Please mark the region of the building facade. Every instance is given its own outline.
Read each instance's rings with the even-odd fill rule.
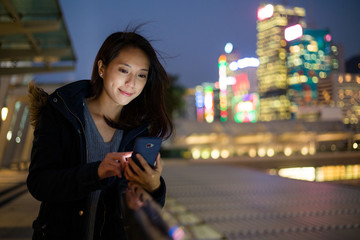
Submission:
[[[257,70],[258,82],[258,88],[260,99],[260,121],[284,120],[292,118],[290,109],[291,105],[287,95],[287,90],[288,86],[287,79],[287,67],[286,63],[287,55],[287,41],[285,40],[284,31],[286,27],[299,24],[303,28],[307,27],[304,19],[305,15],[305,9],[297,7],[291,8],[286,8],[281,5],[262,5],[258,10],[257,33],[257,54],[260,61],[260,65]]]
[[[348,73],[344,74],[337,74],[337,80],[335,83],[336,94],[335,96],[336,106],[342,110],[343,122],[346,125],[351,126],[356,126],[356,130],[360,119],[360,74],[353,74]]]

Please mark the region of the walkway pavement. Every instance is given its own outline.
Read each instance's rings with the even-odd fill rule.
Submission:
[[[39,202],[34,199],[28,192],[25,183],[27,172],[25,171],[18,171],[1,169],[0,172],[0,240],[27,240],[31,239],[32,233],[32,223],[36,216],[39,208]]]
[[[254,170],[228,164],[202,163],[166,160],[164,164],[163,175],[166,181],[168,191],[165,209],[180,223],[187,235],[186,240],[254,240],[275,240],[289,239],[294,240],[313,239],[336,240],[341,239],[352,240],[359,239],[360,233],[360,188],[324,183],[307,182],[271,176]],[[0,169],[0,240],[31,240],[31,224],[37,213],[39,204],[26,190],[25,181],[27,173]],[[2,205],[7,197],[19,194],[18,198]]]
[[[167,183],[168,195],[172,200],[166,203],[165,208],[173,214],[184,227],[190,239],[221,239],[242,240],[246,239],[267,240],[274,240],[289,239],[293,240],[314,239],[334,240],[343,239],[351,240],[360,239],[360,188],[337,185],[329,183],[323,183],[307,182],[268,175],[257,171],[226,164],[207,164],[182,161],[175,162],[167,161],[164,167],[163,175]]]

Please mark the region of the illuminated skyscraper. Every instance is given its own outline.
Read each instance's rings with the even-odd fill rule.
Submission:
[[[334,98],[336,102],[337,107],[341,108],[343,115],[343,124],[350,124],[358,127],[359,122],[360,118],[360,74],[352,74],[346,73],[348,74],[338,74],[336,84],[336,89],[337,91]]]
[[[304,28],[306,26],[304,18],[305,16],[305,9],[297,7],[291,8],[286,8],[281,5],[262,5],[258,10],[257,33],[257,54],[260,61],[260,65],[257,72],[258,78],[258,89],[260,97],[260,121],[266,121],[287,119],[291,119],[290,102],[287,96],[288,83],[287,82],[287,68],[286,64],[287,52],[287,43],[285,39],[285,28],[291,26]],[[286,37],[293,39],[301,36],[294,36],[290,34]]]
[[[336,45],[331,43],[330,49],[331,69],[331,73],[326,73],[325,78],[319,78],[319,81],[317,85],[317,89],[318,95],[317,104],[321,106],[327,105],[331,106],[335,106],[336,98],[336,93],[338,90],[336,82],[337,82],[337,74],[344,73],[345,67],[343,49],[341,45]]]
[[[328,30],[321,30],[303,29],[303,37],[288,42],[287,66],[288,68],[288,97],[291,103],[293,113],[295,114],[298,107],[306,107],[319,105],[319,94],[321,97],[321,102],[329,104],[330,102],[332,90],[326,85],[329,85],[331,71],[336,68],[338,64],[335,59],[332,59],[331,42],[331,36]],[[320,86],[320,93],[318,90],[318,86]]]

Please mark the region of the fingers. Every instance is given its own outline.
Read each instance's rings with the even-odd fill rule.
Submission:
[[[130,161],[134,163],[132,164],[129,162],[125,168],[124,171],[124,176],[127,180],[135,182],[139,184],[142,184],[142,180],[136,172],[134,171],[137,171],[133,169],[138,168],[139,171],[143,171],[140,169],[139,169],[137,165],[132,161]]]
[[[136,163],[132,158],[128,158],[128,160],[125,167],[124,172],[127,173],[128,176],[132,178],[135,176],[139,176],[140,175],[144,172]],[[127,179],[130,180],[135,180],[133,179]],[[141,165],[141,162],[140,163]]]
[[[145,172],[149,172],[152,168],[141,154],[137,153],[136,156],[138,160],[143,168]]]
[[[132,153],[133,152],[111,152],[113,153],[109,153],[106,155],[115,161],[119,161],[123,166],[125,162],[126,163],[127,160],[126,159],[130,157]]]
[[[98,168],[98,175],[100,180],[110,177],[115,176],[120,177],[122,176],[121,171],[121,164],[120,162],[116,162],[112,159],[108,158],[105,157],[105,158],[100,164]]]
[[[141,170],[139,166],[130,158],[125,168],[124,175],[129,181],[133,181],[138,183],[139,184],[145,189],[151,192],[157,189],[160,185],[160,177],[162,169],[162,165],[160,155],[158,155],[156,160],[157,162],[156,167],[153,169],[149,166],[145,160],[141,155],[138,154],[136,155],[139,161],[144,167],[145,171]],[[132,167],[133,171],[131,169]]]
[[[161,173],[163,168],[162,163],[162,162],[161,158],[160,153],[157,155],[156,162],[154,169],[155,170]]]
[[[100,164],[98,170],[98,175],[100,180],[113,176],[122,177],[122,172],[126,165],[126,158],[130,157],[131,156],[131,152],[114,152],[112,153],[108,153]]]
[[[132,152],[112,152],[114,153],[109,153],[105,156],[108,158],[112,160],[116,163],[119,163],[120,165],[121,170],[123,170],[125,167],[127,160],[131,155]]]

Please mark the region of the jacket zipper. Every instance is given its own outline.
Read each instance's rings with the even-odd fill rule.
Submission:
[[[57,96],[61,99],[64,104],[66,108],[77,120],[80,124],[82,131],[83,135],[85,136],[85,132],[84,127],[81,121],[77,116],[77,115],[72,112],[69,108],[64,100],[57,91]],[[88,158],[87,143],[86,137],[85,137],[85,141],[86,157],[86,163],[88,163]]]
[[[84,135],[85,136],[85,133],[84,127],[81,121],[77,116],[77,115],[72,112],[69,108],[64,100],[57,91],[58,98],[59,97],[61,99],[64,104],[66,108],[77,120],[79,122],[82,129],[82,131]],[[104,210],[103,217],[102,225],[100,229],[100,238],[102,237],[102,233],[105,223],[106,207],[103,201],[103,199],[101,199],[101,201],[103,205]],[[86,156],[86,163],[88,163],[88,158],[87,143],[86,136],[85,138],[85,142]]]
[[[85,130],[83,125],[81,121],[76,114],[73,113],[69,108],[64,100],[57,91],[57,96],[61,99],[64,104],[64,105],[68,111],[72,114],[79,123],[81,127],[83,135],[84,135],[85,143],[86,160],[86,163],[88,163],[88,156],[87,145],[87,141],[85,135]],[[104,220],[105,222],[105,218],[104,216]]]

